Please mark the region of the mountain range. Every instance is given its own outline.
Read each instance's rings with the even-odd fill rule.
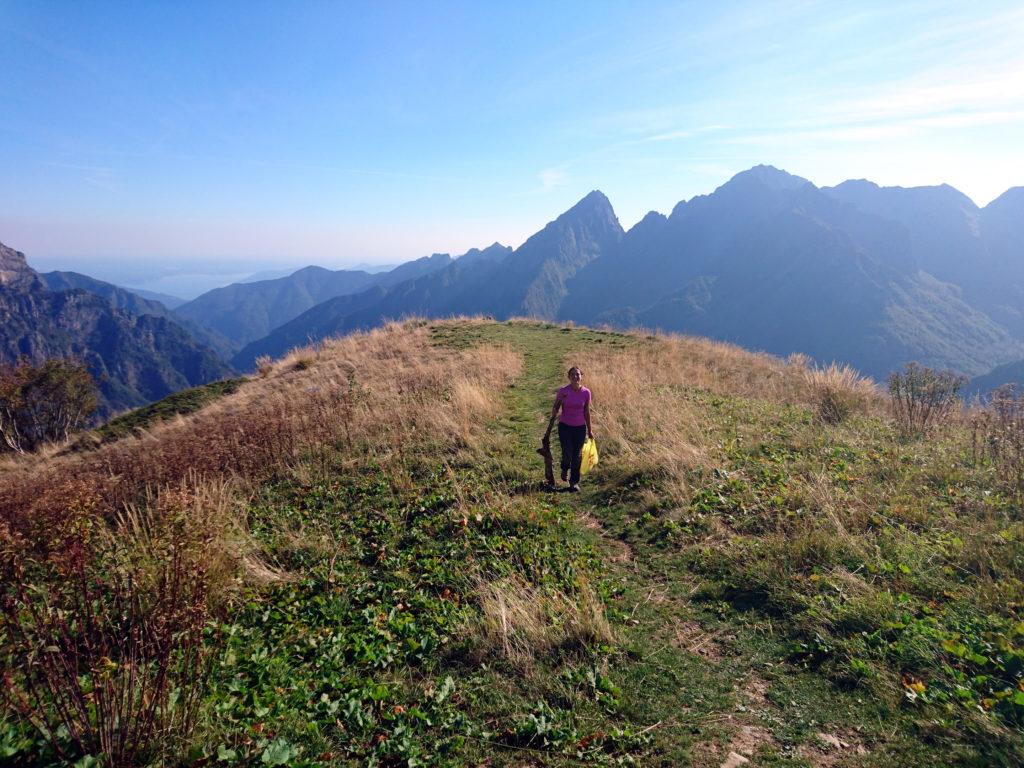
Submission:
[[[910,360],[975,376],[1024,355],[1024,328],[1019,321],[1022,310],[1024,198],[1015,188],[982,210],[950,187],[882,188],[867,182],[848,182],[832,188],[818,188],[809,181],[766,165],[738,174],[711,194],[679,203],[668,216],[651,212],[627,232],[622,229],[606,196],[595,190],[502,260],[453,264],[403,283],[350,293],[322,302],[243,348],[231,361],[246,370],[259,355],[279,356],[293,346],[411,314],[438,316],[485,313],[501,318],[522,314],[553,320],[628,327],[639,326],[709,336],[777,354],[803,352],[820,361],[844,361],[879,379]]]
[[[821,362],[843,361],[880,380],[910,360],[980,378],[976,388],[996,386],[983,377],[1024,376],[1024,187],[1013,188],[982,209],[953,187],[882,187],[862,179],[820,188],[807,180],[769,166],[756,166],[733,177],[713,192],[678,203],[668,215],[652,212],[625,232],[605,194],[594,190],[515,249],[496,244],[455,257],[437,253],[382,272],[305,267],[289,275],[220,287],[174,308],[128,290],[72,272],[34,273],[12,249],[5,249],[0,276],[0,311],[7,312],[0,336],[0,355],[79,355],[103,378],[108,408],[138,404],[178,388],[252,367],[259,355],[280,356],[293,347],[410,315],[434,317],[479,313],[505,319],[516,315],[621,328],[642,327],[707,336],[780,355],[802,352]],[[130,361],[121,371],[118,355]]]
[[[96,380],[100,396],[99,416],[106,417],[118,411],[148,403],[176,391],[231,375],[232,369],[221,358],[168,316],[166,308],[150,305],[114,286],[72,274],[41,276],[29,267],[23,254],[0,243],[0,362],[11,363],[22,357],[37,362],[50,358],[72,358],[82,361]]]
[[[308,266],[284,277],[234,284],[212,290],[176,308],[175,315],[214,331],[225,338],[232,352],[255,340],[260,338],[314,306],[333,297],[359,292],[374,287],[388,287],[447,266],[452,260],[448,254],[435,254],[399,266],[387,272],[372,273],[361,270],[330,270],[316,266]]]

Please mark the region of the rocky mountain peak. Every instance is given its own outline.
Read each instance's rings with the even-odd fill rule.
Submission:
[[[584,218],[596,218],[610,221],[617,220],[612,204],[606,196],[600,190],[593,190],[580,200],[571,208],[561,215],[557,220]]]
[[[601,191],[593,190],[529,240],[527,244],[538,237],[562,236],[554,234],[570,231],[585,231],[597,241],[617,241],[624,233],[610,201]]]
[[[24,254],[0,243],[0,286],[15,289],[25,289],[33,287],[39,283],[36,273],[28,265]]]
[[[761,164],[736,174],[723,186],[728,187],[755,183],[779,191],[797,190],[810,183],[808,180],[768,165]]]

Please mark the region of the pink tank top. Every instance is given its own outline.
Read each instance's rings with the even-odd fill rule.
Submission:
[[[589,389],[584,387],[577,391],[570,384],[559,389],[557,395],[562,404],[560,421],[570,426],[581,426],[586,424],[584,412],[585,407],[591,400],[591,393]]]

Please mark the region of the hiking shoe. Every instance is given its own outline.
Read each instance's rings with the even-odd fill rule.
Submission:
[[[578,484],[572,484],[569,488],[570,493],[571,492],[576,493],[580,492],[580,488]]]

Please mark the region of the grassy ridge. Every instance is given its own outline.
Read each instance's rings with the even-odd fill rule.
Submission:
[[[91,433],[101,443],[110,442],[133,434],[178,415],[188,414],[198,410],[209,403],[221,397],[232,394],[245,382],[245,378],[232,378],[182,390],[154,403],[131,411],[114,418],[99,427]]]
[[[788,364],[718,345],[519,322],[452,321],[418,328],[442,357],[498,347],[523,366],[510,378],[491,366],[492,386],[461,385],[461,362],[415,386],[417,408],[397,414],[361,398],[353,384],[365,378],[368,393],[384,385],[349,347],[345,363],[357,430],[299,451],[298,458],[252,488],[244,504],[246,528],[261,571],[207,625],[211,670],[197,729],[171,752],[184,765],[693,765],[752,764],[770,766],[1016,765],[1020,760],[1021,545],[1018,498],[970,448],[963,426],[953,422],[929,440],[900,441],[881,413],[866,405],[837,426],[821,425],[799,361]],[[595,394],[595,425],[603,461],[577,495],[543,492],[537,448],[554,390],[578,362]],[[20,764],[51,764],[44,742],[9,712],[0,733],[0,754]],[[279,364],[277,372],[305,392],[307,370],[323,364],[324,351]],[[456,422],[422,414],[482,399]],[[453,441],[444,433],[476,412],[487,415]]]

